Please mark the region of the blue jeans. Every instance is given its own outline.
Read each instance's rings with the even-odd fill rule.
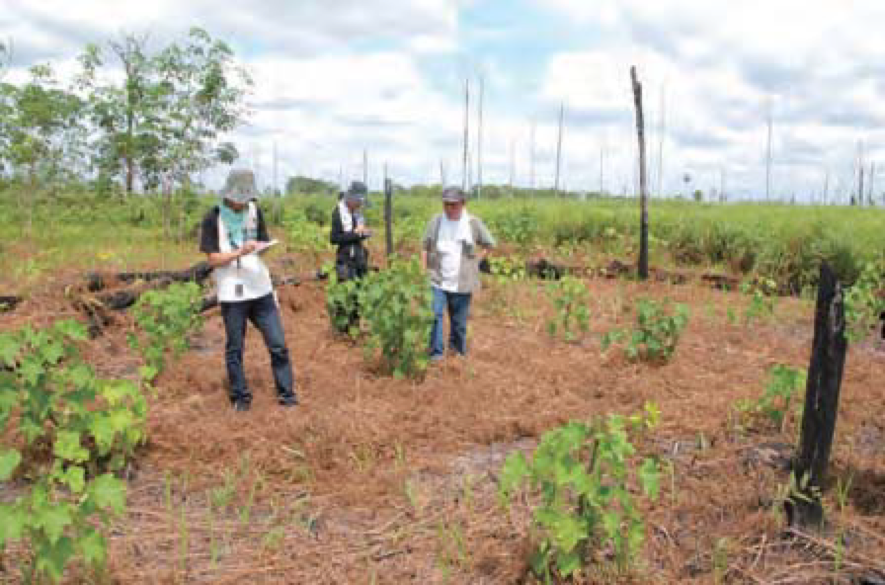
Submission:
[[[230,386],[229,396],[232,403],[239,401],[250,403],[252,398],[246,382],[243,361],[247,319],[260,331],[271,356],[271,365],[277,394],[280,401],[290,401],[295,399],[293,370],[285,340],[280,314],[272,293],[253,300],[220,303],[227,338],[226,343],[225,359]]]
[[[466,344],[467,322],[472,295],[468,293],[454,293],[442,290],[436,287],[432,287],[433,296],[432,305],[435,320],[431,331],[430,348],[430,358],[438,358],[444,356],[443,318],[444,313],[447,308],[450,320],[449,348],[462,355],[466,355]]]

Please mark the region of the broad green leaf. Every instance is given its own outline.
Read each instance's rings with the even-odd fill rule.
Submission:
[[[50,542],[43,542],[38,548],[36,563],[36,567],[38,572],[47,576],[52,580],[57,583],[61,581],[63,577],[65,567],[74,554],[74,548],[72,540],[68,537],[63,537]]]
[[[17,503],[12,505],[0,503],[0,551],[7,542],[19,540],[27,523],[27,515],[24,509]]]
[[[11,333],[7,333],[3,334],[0,334],[0,363],[12,369],[16,363],[16,359],[19,354],[21,347],[20,343],[15,335]]]
[[[53,451],[54,455],[68,461],[79,463],[88,460],[89,456],[89,452],[80,444],[80,432],[63,430],[57,433]]]
[[[21,461],[21,455],[17,450],[13,449],[0,452],[0,481],[8,481]]]
[[[83,468],[79,466],[72,465],[67,468],[63,477],[63,481],[66,483],[74,494],[81,494],[85,487],[85,472]]]
[[[125,484],[111,474],[104,474],[93,480],[88,489],[88,493],[96,506],[101,509],[105,509],[109,508],[119,514],[125,510],[126,500],[126,493]]]
[[[96,413],[95,417],[89,425],[89,429],[102,455],[106,454],[113,445],[116,432],[113,424],[109,416],[102,414]]]
[[[567,578],[571,576],[581,568],[581,557],[578,550],[572,550],[571,552],[565,553],[561,552],[557,555],[556,562],[558,571],[562,576]]]
[[[84,562],[90,566],[103,566],[106,559],[106,551],[107,547],[105,539],[100,532],[92,528],[88,528],[86,532],[78,541],[79,548],[82,552]]]
[[[619,513],[615,511],[608,511],[603,513],[602,518],[603,529],[608,537],[612,538],[619,533],[621,522],[621,517]]]
[[[48,539],[50,544],[55,544],[62,536],[64,531],[73,521],[70,504],[59,502],[54,504],[42,506],[33,510],[35,524],[43,529]]]
[[[657,499],[660,487],[660,472],[657,465],[654,460],[647,458],[643,462],[639,469],[638,473],[643,490],[650,498]]]
[[[88,337],[88,331],[85,325],[73,320],[68,319],[54,323],[55,330],[65,336],[73,340],[82,341],[86,340]]]

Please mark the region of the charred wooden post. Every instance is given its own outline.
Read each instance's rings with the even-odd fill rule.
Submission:
[[[636,115],[638,142],[641,217],[640,224],[640,247],[638,267],[638,275],[641,280],[645,280],[649,277],[648,264],[648,194],[647,189],[644,123],[642,100],[642,87],[637,78],[635,65],[630,70]]]
[[[847,340],[845,336],[845,318],[842,288],[830,266],[823,262],[821,269],[816,308],[812,352],[807,381],[805,403],[802,419],[800,443],[793,465],[795,490],[785,504],[788,520],[792,527],[820,527],[823,521],[823,511],[820,500],[821,487],[825,479],[837,419],[839,396],[847,350]]]
[[[384,207],[385,236],[386,250],[386,257],[389,259],[392,255],[394,250],[393,241],[393,214],[392,203],[393,187],[391,179],[386,178],[384,185],[385,202]]]

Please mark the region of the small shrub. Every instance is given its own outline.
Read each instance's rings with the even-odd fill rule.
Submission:
[[[783,365],[776,365],[769,370],[769,380],[761,397],[756,400],[744,400],[738,403],[736,409],[742,420],[743,425],[752,426],[757,425],[760,418],[775,426],[778,430],[782,432],[789,417],[794,416],[797,423],[801,418],[802,402],[794,403],[805,387],[807,375],[805,371]]]
[[[882,284],[882,275],[885,271],[883,267],[873,262],[866,264],[853,286],[847,289],[845,296],[845,304],[847,327],[847,334],[850,341],[855,342],[866,339],[879,323],[880,317],[885,311],[885,291]]]
[[[0,504],[0,555],[8,542],[26,541],[30,555],[29,563],[23,569],[23,579],[29,583],[45,577],[59,583],[71,561],[79,557],[87,567],[102,567],[106,556],[106,533],[111,519],[124,511],[126,501],[125,484],[111,473],[124,467],[138,445],[143,442],[147,407],[141,389],[132,381],[99,379],[79,358],[75,343],[86,338],[86,328],[74,321],[62,321],[45,330],[35,331],[30,328],[0,335],[0,381],[0,432],[11,441],[0,449],[0,483],[18,474],[34,479],[13,502]]]
[[[607,333],[602,340],[603,351],[613,343],[626,341],[625,352],[629,359],[653,362],[666,362],[672,357],[682,333],[688,322],[688,308],[681,304],[677,304],[674,312],[668,311],[667,306],[648,299],[639,299],[636,327],[632,331],[616,330]]]
[[[133,310],[135,320],[142,332],[142,337],[130,332],[128,338],[131,348],[140,350],[148,365],[158,372],[164,370],[166,351],[171,349],[174,357],[179,357],[188,347],[188,336],[198,329],[202,323],[199,308],[201,301],[201,289],[196,283],[175,283],[163,290],[151,290],[141,295]]]
[[[548,322],[548,332],[554,338],[559,332],[568,342],[577,338],[575,329],[585,333],[589,330],[590,311],[588,306],[589,300],[589,295],[585,282],[573,276],[565,276],[561,280],[552,282],[547,285],[548,294],[552,299],[556,312],[554,318]]]
[[[421,375],[428,365],[428,342],[434,319],[431,306],[432,292],[417,258],[410,261],[394,260],[387,270],[371,273],[365,277],[359,292],[359,305],[369,333],[368,351],[379,349],[385,365],[398,377]]]
[[[600,552],[608,547],[614,551],[617,567],[621,570],[627,570],[638,558],[645,534],[644,522],[628,484],[632,478],[638,480],[643,493],[652,500],[658,497],[660,472],[656,462],[649,458],[637,462],[624,417],[610,414],[606,419],[595,419],[588,423],[573,422],[544,434],[530,462],[521,452],[512,453],[507,459],[501,473],[500,494],[506,503],[526,485],[541,498],[533,513],[534,523],[540,534],[540,541],[531,559],[531,567],[536,575],[548,582],[554,574],[568,579],[601,557]],[[643,418],[645,426],[652,423]]]

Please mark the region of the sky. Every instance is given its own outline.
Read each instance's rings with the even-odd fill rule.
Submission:
[[[568,189],[634,193],[637,180],[635,115],[628,69],[635,64],[643,88],[650,187],[654,193],[684,194],[699,189],[710,195],[723,188],[730,199],[765,199],[768,118],[772,124],[770,197],[811,201],[845,199],[855,187],[860,152],[866,166],[885,160],[885,52],[879,29],[885,21],[885,3],[880,0],[387,0],[253,0],[240,6],[203,0],[158,0],[136,3],[101,0],[0,0],[0,37],[12,41],[14,52],[8,80],[25,79],[28,66],[50,61],[62,77],[75,70],[75,58],[89,41],[103,45],[125,33],[148,34],[149,46],[159,47],[196,25],[228,43],[256,82],[248,98],[252,116],[231,137],[243,155],[237,166],[253,167],[264,187],[298,173],[346,183],[363,175],[363,151],[367,153],[370,188],[380,189],[384,166],[398,184],[439,183],[442,167],[447,183],[461,184],[465,79],[471,83],[470,176],[476,182],[481,142],[482,182],[547,187],[554,183],[559,109],[565,108],[560,185]],[[483,125],[480,139],[477,121],[480,78],[483,86]],[[204,176],[210,187],[223,180],[223,169],[212,169]],[[873,171],[875,192],[885,191],[885,178]]]

